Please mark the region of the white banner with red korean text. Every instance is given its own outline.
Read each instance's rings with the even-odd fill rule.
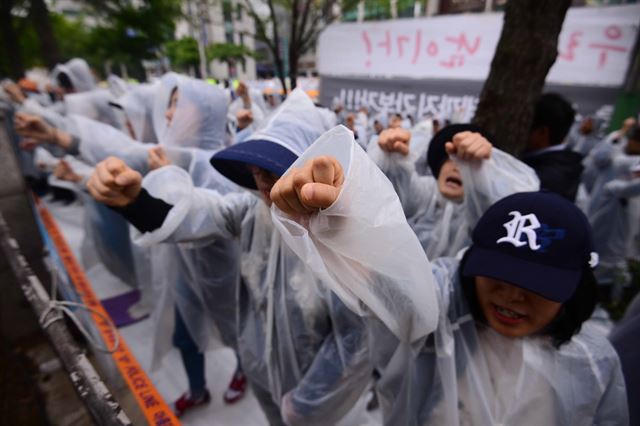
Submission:
[[[321,76],[390,78],[394,77],[472,80],[479,81],[486,79],[502,27],[503,13],[489,13],[441,16],[429,18],[405,19],[360,23],[342,23],[329,26],[321,35],[318,45],[318,69]],[[567,14],[559,40],[559,54],[547,77],[547,83],[558,84],[616,87],[623,84],[640,23],[640,3],[631,5],[571,8]]]

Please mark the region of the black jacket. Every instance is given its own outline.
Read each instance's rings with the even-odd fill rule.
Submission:
[[[530,156],[525,156],[522,161],[534,169],[540,180],[542,189],[548,190],[556,193],[573,202],[575,201],[579,184],[580,184],[583,167],[582,162],[583,156],[575,152],[567,150],[558,150]]]

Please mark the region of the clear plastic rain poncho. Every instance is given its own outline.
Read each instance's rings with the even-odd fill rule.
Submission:
[[[605,337],[587,328],[558,350],[547,339],[538,337],[510,339],[474,322],[461,289],[458,269],[460,261],[454,258],[440,259],[430,266],[415,241],[411,244],[398,200],[387,200],[389,183],[380,180],[373,164],[354,146],[346,156],[342,134],[337,130],[326,134],[306,152],[300,162],[322,155],[332,155],[342,163],[345,170],[345,180],[340,194],[334,205],[299,223],[273,208],[284,239],[324,281],[338,284],[337,294],[346,301],[359,300],[370,314],[369,325],[372,362],[381,375],[377,388],[385,425],[491,425],[502,424],[533,425],[569,425],[602,424],[621,425],[628,424],[624,382],[617,356]]]
[[[153,124],[158,142],[162,146],[190,147],[208,150],[216,150],[228,144],[228,139],[226,133],[226,121],[219,117],[226,117],[227,111],[226,97],[223,90],[205,82],[173,73],[167,73],[160,79],[159,88],[154,98]],[[170,126],[165,116],[173,90],[177,88],[178,92],[177,108]]]
[[[147,251],[146,255],[150,260],[151,280],[153,289],[153,308],[152,317],[154,329],[152,368],[159,368],[162,359],[172,346],[171,337],[175,322],[173,305],[177,306],[190,334],[202,352],[225,345],[235,348],[235,297],[239,269],[237,242],[227,240],[210,240],[191,244],[168,244],[138,249]],[[110,156],[115,156],[125,161],[130,167],[144,175],[148,173],[148,152],[154,145],[137,142],[119,130],[79,117],[74,117],[74,126],[81,141],[79,149],[82,157],[95,164]],[[166,153],[172,164],[188,173],[194,186],[208,188],[223,194],[237,190],[236,186],[211,167],[209,160],[215,151],[183,147],[178,143],[164,144]],[[223,103],[217,116],[207,118],[208,126],[203,126],[194,122],[194,117],[216,108],[213,104],[220,101],[216,90],[209,92],[207,83],[199,82],[205,90],[198,100],[202,102],[202,108],[190,116],[180,109],[185,107],[191,112],[198,106],[193,102],[181,102],[182,90],[178,95],[178,106],[170,125],[185,128],[182,119],[199,129],[202,134],[190,134],[191,143],[203,143],[212,146],[214,142],[207,133],[211,128],[224,127],[226,103]],[[149,173],[149,178],[162,170]],[[174,134],[166,131],[163,137]],[[221,147],[223,141],[219,140],[217,147]]]
[[[416,172],[415,159],[412,155],[405,157],[398,153],[387,154],[375,143],[370,146],[368,152],[371,157],[392,182],[401,202],[408,222],[418,237],[429,259],[434,259],[445,256],[454,256],[460,250],[469,245],[472,228],[487,208],[500,199],[515,192],[535,191],[539,189],[539,180],[534,170],[510,155],[493,147],[490,159],[472,163],[452,158],[460,172],[464,188],[464,199],[462,203],[456,203],[448,200],[441,195],[436,178],[432,176],[421,176]]]
[[[122,96],[129,91],[131,87],[125,80],[120,77],[112,74],[107,77],[108,88],[114,98],[118,98]]]
[[[411,146],[410,155],[414,160],[416,171],[419,175],[426,176],[432,176],[432,172],[428,164],[427,158],[430,142],[433,136],[433,132],[426,126],[422,126],[419,124],[411,130]],[[377,138],[375,143],[377,146]]]
[[[154,329],[152,369],[159,368],[162,359],[172,346],[172,334],[175,324],[175,305],[180,313],[190,335],[201,352],[225,346],[237,349],[237,329],[236,325],[237,313],[236,300],[239,280],[240,258],[238,241],[226,239],[209,239],[201,241],[186,242],[175,244],[162,244],[149,247],[152,258],[152,269],[155,300],[152,316]],[[191,149],[186,152],[182,150],[176,150],[169,155],[180,169],[187,172],[192,183],[195,187],[208,189],[221,194],[236,192],[240,189],[210,166],[209,160],[213,152]],[[164,167],[149,173],[144,179],[153,180],[157,174],[164,177]]]
[[[607,167],[601,168],[597,178],[594,183],[588,208],[587,215],[592,226],[595,246],[600,258],[599,267],[594,271],[599,284],[613,285],[618,297],[621,289],[629,283],[631,277],[628,270],[627,259],[634,235],[635,224],[638,220],[636,205],[637,201],[640,197],[640,178],[634,177],[631,168],[640,166],[640,156],[632,156],[614,153]]]
[[[581,131],[582,123],[577,123],[573,126],[568,135],[566,148],[574,151],[586,157],[600,142],[604,142],[604,136],[602,133],[602,128],[604,124],[603,119],[595,117],[589,117],[592,121],[592,130],[589,134],[585,134]]]
[[[86,61],[80,58],[74,58],[63,64],[56,65],[52,71],[50,79],[55,83],[57,83],[57,76],[63,71],[69,78],[76,92],[83,92],[95,89],[96,85],[93,75]]]
[[[110,103],[113,99],[111,92],[106,89],[97,89],[80,93],[69,94],[64,97],[66,116],[75,115],[80,115],[106,124],[116,128],[120,128],[121,124],[113,108]]]
[[[109,272],[131,287],[138,287],[138,277],[133,273],[134,269],[133,254],[128,223],[117,213],[106,206],[95,201],[85,190],[87,180],[93,171],[93,167],[68,155],[63,158],[74,172],[83,178],[79,183],[60,180],[50,173],[48,180],[49,186],[62,188],[73,191],[81,201],[85,209],[84,224],[84,238],[82,242],[81,259],[84,267],[87,271],[98,262],[102,263]],[[40,168],[52,172],[61,160],[53,156],[41,146],[35,149],[34,162]]]
[[[247,88],[251,102],[251,110],[253,117],[253,122],[252,127],[256,128],[259,127],[267,115],[268,110],[263,98],[262,93],[259,89]],[[242,98],[238,97],[229,104],[228,117],[228,122],[235,124],[236,122],[236,115],[241,109],[246,109]]]
[[[148,111],[149,103],[153,97],[153,129],[159,144],[164,147],[172,162],[178,161],[180,167],[189,168],[190,160],[185,165],[181,152],[191,152],[180,148],[193,148],[213,152],[226,146],[225,124],[226,116],[226,103],[222,90],[205,82],[170,73],[164,76],[159,83],[138,86],[119,99],[127,115],[136,118],[132,122],[135,131],[139,123],[147,119],[142,116]],[[149,149],[153,148],[153,144],[137,143],[128,135],[112,127],[98,125],[94,122],[72,117],[70,131],[80,138],[80,154],[90,163],[95,164],[112,155],[122,158],[130,167],[145,175],[148,170],[147,160]],[[164,114],[168,107],[171,93],[178,86],[178,98],[177,107],[170,126]],[[146,121],[139,134],[151,133]],[[139,142],[150,142],[144,139]]]
[[[218,239],[236,240],[240,242],[242,279],[237,298],[238,318],[238,350],[244,371],[271,424],[283,424],[280,406],[294,407],[292,412],[283,409],[284,421],[290,424],[332,424],[346,413],[361,396],[371,378],[365,328],[361,318],[350,310],[325,286],[315,280],[309,270],[290,249],[284,245],[279,233],[275,231],[269,209],[257,196],[248,191],[223,195],[218,192],[195,187],[188,173],[175,167],[167,167],[148,174],[142,185],[152,195],[173,205],[161,228],[140,236],[136,241],[144,246],[165,242],[196,242]],[[252,138],[272,141],[299,155],[325,130],[322,119],[311,101],[305,93],[296,89]],[[289,402],[282,405],[283,397]]]
[[[625,387],[617,355],[604,336],[587,326],[569,342],[556,349],[546,337],[507,338],[488,327],[476,323],[472,317],[459,280],[459,259],[443,258],[433,263],[433,273],[437,284],[440,315],[437,330],[420,344],[407,345],[399,342],[379,323],[372,328],[372,344],[380,350],[373,353],[375,364],[383,375],[378,384],[378,394],[383,414],[387,425],[564,425],[627,425],[628,421]]]
[[[153,124],[153,111],[155,94],[159,88],[159,84],[148,84],[144,83],[130,88],[130,89],[117,99],[116,103],[122,107],[125,118],[131,125],[134,135],[132,135],[136,140],[146,143],[158,143]]]
[[[437,321],[437,306],[429,263],[415,235],[407,223],[397,196],[390,182],[355,142],[353,134],[341,125],[325,133],[291,167],[300,167],[309,160],[322,155],[332,155],[344,166],[345,182],[338,200],[330,207],[309,218],[308,222],[301,224],[275,207],[272,208],[274,221],[287,244],[316,275],[327,286],[353,311],[362,316],[366,315],[363,305],[378,318],[403,342],[412,342],[423,338],[434,331]],[[364,181],[376,190],[375,197],[363,192],[357,184]],[[401,265],[391,260],[400,253],[404,260]],[[424,285],[416,286],[415,281],[421,281]]]

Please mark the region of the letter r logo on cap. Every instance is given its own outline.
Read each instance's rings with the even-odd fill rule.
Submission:
[[[513,217],[513,219],[503,224],[504,227],[507,231],[507,235],[497,240],[497,244],[504,243],[509,243],[517,247],[521,247],[528,244],[529,248],[534,251],[540,249],[541,245],[537,243],[537,235],[536,230],[541,227],[541,225],[537,217],[533,214],[522,215],[519,211],[512,211],[508,214]],[[523,234],[526,238],[526,242],[522,240]]]

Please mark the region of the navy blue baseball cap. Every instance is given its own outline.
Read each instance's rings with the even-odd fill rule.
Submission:
[[[247,166],[252,165],[271,172],[277,176],[282,176],[304,151],[319,137],[327,130],[323,116],[315,106],[307,94],[302,89],[298,88],[289,94],[287,98],[260,126],[247,140],[230,146],[216,153],[210,160],[211,165],[223,175],[240,186],[251,189],[257,189],[252,175]]]
[[[249,140],[249,141],[238,143],[230,146],[216,153],[210,160],[211,165],[220,173],[235,183],[246,188],[253,189],[257,189],[254,179],[247,165],[253,165],[269,171],[278,176],[282,176],[290,166],[294,163],[298,156],[288,149],[281,145],[271,141],[265,140]]]
[[[500,280],[535,293],[549,300],[562,303],[571,298],[580,282],[585,267],[595,267],[597,263],[597,255],[593,250],[590,224],[582,211],[573,204],[557,194],[545,191],[513,194],[497,202],[486,211],[473,230],[473,243],[469,250],[462,272],[464,276],[482,276]]]

